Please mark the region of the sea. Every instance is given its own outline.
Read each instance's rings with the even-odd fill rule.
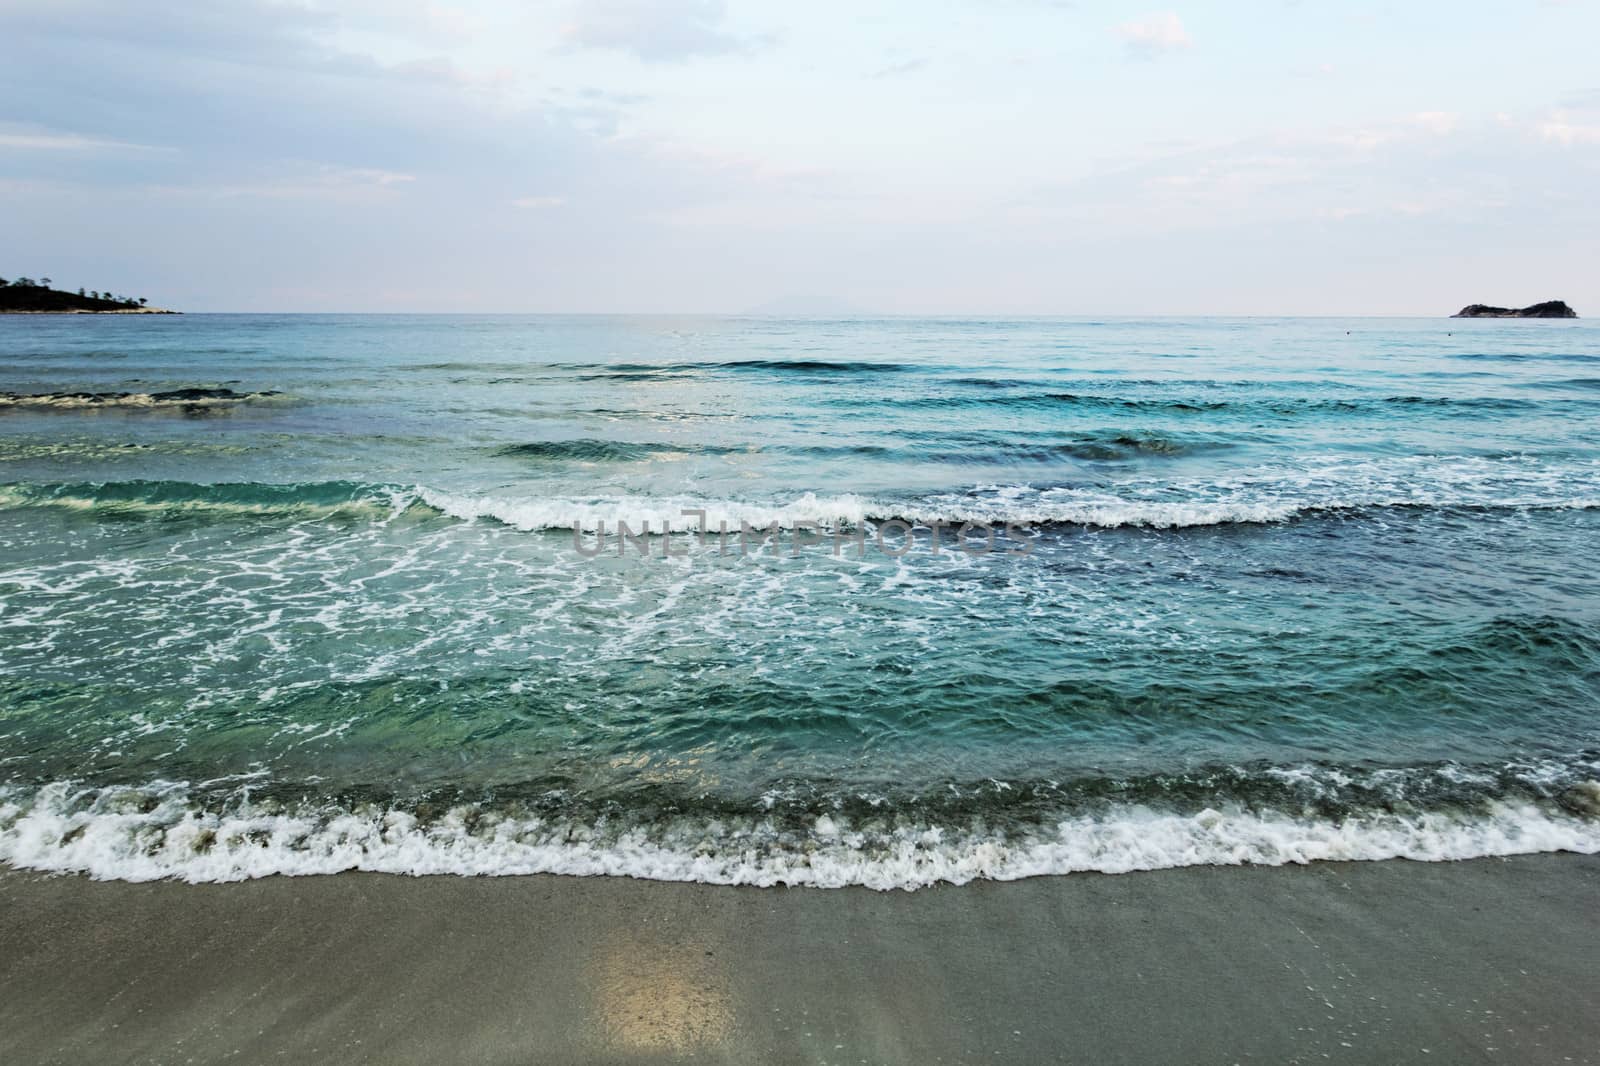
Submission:
[[[612,875],[725,884],[901,889],[1087,871],[1600,850],[1600,326],[1583,321],[1216,318],[850,318],[196,314],[0,317],[0,862],[105,879],[222,882],[280,874]]]

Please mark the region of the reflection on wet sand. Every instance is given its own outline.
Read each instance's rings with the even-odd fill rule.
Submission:
[[[701,941],[667,942],[648,933],[633,935],[619,934],[600,946],[591,958],[587,974],[592,1013],[600,1040],[617,1050],[686,1054],[726,1045],[733,1034],[734,1022],[727,975],[710,946]]]

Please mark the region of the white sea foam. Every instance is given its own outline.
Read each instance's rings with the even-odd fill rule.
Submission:
[[[1491,801],[1469,812],[1369,812],[1334,820],[1224,806],[1189,814],[1136,806],[1066,818],[1047,828],[1012,835],[980,825],[917,825],[901,820],[854,826],[844,816],[821,816],[808,834],[783,831],[761,818],[704,820],[686,817],[646,828],[612,830],[558,818],[510,817],[461,806],[424,825],[409,813],[376,808],[287,810],[242,804],[223,814],[197,809],[179,785],[79,793],[70,784],[56,783],[31,794],[12,793],[0,799],[0,861],[37,870],[84,873],[99,879],[228,882],[272,875],[315,875],[357,870],[402,874],[508,875],[548,873],[744,885],[864,886],[884,890],[1088,871],[1116,873],[1196,865],[1286,865],[1328,860],[1447,860],[1556,851],[1600,853],[1600,818],[1524,801]]]
[[[699,530],[702,526],[700,515],[684,513],[705,511],[704,528],[714,533],[725,525],[730,534],[740,532],[742,522],[753,528],[769,528],[775,522],[782,529],[853,526],[875,515],[871,501],[852,495],[819,497],[810,492],[786,501],[744,501],[673,496],[556,497],[514,497],[462,494],[420,487],[415,491],[423,503],[453,517],[469,520],[489,518],[522,530],[575,529],[593,533],[602,527],[613,536],[624,522],[632,533]]]
[[[1600,508],[1600,462],[1548,463],[1525,457],[1415,456],[1375,460],[1309,456],[1292,465],[1267,467],[1210,479],[1131,478],[1099,486],[984,485],[904,499],[812,492],[747,499],[680,494],[594,495],[484,493],[428,486],[344,485],[330,498],[327,485],[183,485],[175,497],[164,483],[152,483],[146,496],[124,485],[0,486],[0,507],[55,507],[161,513],[180,510],[246,514],[296,510],[311,514],[364,510],[390,518],[416,503],[464,521],[491,520],[519,530],[577,530],[614,536],[624,524],[632,534],[753,529],[854,529],[901,520],[910,524],[1120,527],[1174,529],[1238,523],[1268,524],[1319,514],[1403,508],[1491,508],[1508,511]],[[256,500],[243,490],[260,489]]]
[[[851,495],[823,497],[808,493],[786,501],[746,501],[681,497],[618,496],[589,498],[476,496],[418,487],[417,498],[438,511],[463,520],[491,519],[520,530],[571,530],[615,536],[623,523],[631,534],[677,532],[761,530],[775,524],[782,529],[848,529],[901,521],[917,526],[1017,526],[1076,525],[1085,527],[1175,529],[1222,525],[1279,523],[1318,513],[1419,506],[1495,506],[1507,509],[1593,509],[1600,506],[1600,496],[1514,499],[1504,502],[1482,501],[1468,497],[1380,495],[1313,498],[1149,500],[1067,490],[1035,491],[1013,498],[949,494],[900,503]]]
[[[284,394],[273,391],[238,393],[228,390],[175,390],[171,392],[93,393],[58,393],[26,394],[0,393],[0,408],[9,407],[72,410],[117,408],[155,410],[171,408],[218,408],[266,402],[287,402]]]
[[[417,496],[423,503],[453,517],[469,520],[488,518],[521,530],[572,529],[615,536],[622,523],[633,533],[684,532],[753,529],[836,529],[899,521],[914,524],[1021,526],[1064,524],[1103,527],[1180,528],[1235,523],[1285,522],[1308,508],[1302,502],[1158,501],[1119,498],[1101,493],[1044,492],[1023,488],[1018,495],[943,495],[904,503],[850,495],[820,497],[810,492],[785,501],[748,501],[683,497],[622,496],[589,498],[478,496],[417,487]]]
[[[44,491],[27,486],[0,486],[0,508],[48,508],[75,511],[160,516],[199,514],[244,516],[259,515],[292,515],[313,518],[362,514],[381,519],[392,518],[411,504],[414,496],[406,490],[379,488],[369,494],[341,500],[313,500],[296,498],[291,494],[254,500],[210,498],[196,491],[187,498],[140,498],[130,495],[99,495],[89,486],[62,491]]]
[[[1590,509],[1600,505],[1600,463],[1549,464],[1524,457],[1411,456],[1376,460],[1310,455],[1294,465],[1267,467],[1213,479],[1132,478],[1101,487],[993,485],[902,500],[850,495],[820,496],[814,493],[756,500],[630,495],[584,497],[483,495],[416,487],[417,499],[446,514],[469,520],[487,518],[524,530],[569,529],[614,533],[622,522],[633,532],[696,529],[701,520],[684,512],[703,510],[707,529],[753,527],[836,528],[901,521],[917,524],[1066,525],[1171,529],[1239,523],[1278,523],[1317,513],[1403,507],[1492,507],[1502,509]]]
[[[936,522],[952,525],[966,523],[996,526],[1076,525],[1102,528],[1133,527],[1164,529],[1201,527],[1235,523],[1271,523],[1287,521],[1314,507],[1287,501],[1154,501],[1122,498],[1096,493],[1058,492],[992,500],[946,497],[904,508],[898,517],[921,524]]]

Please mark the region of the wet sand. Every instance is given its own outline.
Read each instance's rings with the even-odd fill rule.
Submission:
[[[0,1061],[14,1063],[300,1062],[419,1063],[755,1062],[858,1063],[1600,1062],[1600,856],[1550,855],[1449,864],[1357,863],[1291,868],[1194,868],[1123,876],[1078,875],[885,894],[862,890],[769,890],[553,876],[477,879],[350,874],[211,885],[105,883],[0,869]]]

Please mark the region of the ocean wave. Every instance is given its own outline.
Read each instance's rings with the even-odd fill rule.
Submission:
[[[232,407],[247,404],[281,401],[286,395],[275,390],[238,392],[228,388],[186,387],[170,390],[147,392],[53,392],[29,394],[8,392],[0,393],[0,409],[13,408],[69,411],[115,409],[140,410],[169,410],[192,411]]]
[[[1044,812],[1026,824],[980,815],[947,818],[915,807],[785,810],[757,804],[741,813],[565,813],[558,804],[532,808],[490,801],[408,805],[252,798],[249,789],[217,801],[181,783],[91,788],[67,781],[0,791],[0,861],[28,869],[84,873],[99,879],[225,882],[275,875],[315,875],[357,870],[413,875],[606,875],[730,885],[862,886],[882,890],[1087,872],[1112,874],[1195,865],[1276,865],[1401,858],[1430,862],[1551,851],[1600,853],[1600,781],[1539,775],[1533,767],[1520,791],[1432,805],[1393,801],[1328,815],[1310,807],[1268,807],[1219,794],[1198,809],[1122,802]],[[1328,768],[1284,767],[1267,773],[1320,786],[1351,776]],[[1475,771],[1456,769],[1457,791],[1471,792]],[[1418,771],[1390,770],[1367,775],[1402,783]],[[1435,767],[1421,774],[1450,777],[1452,768]]]
[[[1217,435],[1142,434],[1123,430],[1108,430],[1061,437],[1018,439],[999,435],[919,432],[896,434],[888,443],[814,444],[792,445],[775,444],[734,446],[686,441],[633,441],[586,438],[530,441],[494,447],[492,455],[542,462],[638,462],[646,460],[757,454],[802,456],[812,458],[889,458],[910,462],[961,465],[992,465],[1060,462],[1066,460],[1108,461],[1183,456],[1235,448],[1236,442]]]
[[[890,408],[912,410],[952,410],[976,408],[1001,408],[1047,411],[1088,411],[1129,414],[1157,414],[1176,417],[1205,414],[1268,417],[1291,417],[1305,415],[1399,413],[1424,408],[1446,415],[1476,416],[1496,412],[1511,413],[1538,410],[1544,402],[1520,397],[1442,397],[1422,395],[1309,397],[1217,398],[1209,395],[1152,397],[1055,391],[1006,393],[992,392],[898,396],[844,396],[822,401],[823,406],[850,409]],[[1584,403],[1570,398],[1565,403]]]
[[[1039,464],[1074,460],[1109,461],[1192,456],[1237,448],[1241,442],[1263,440],[1263,434],[1144,432],[1118,427],[1063,434],[1003,434],[939,431],[904,431],[891,435],[897,447],[877,449],[877,454],[889,454],[906,461],[972,465]],[[805,454],[830,453],[843,450],[820,447],[798,449]]]
[[[874,518],[877,508],[869,499],[854,495],[822,496],[806,492],[786,501],[743,501],[685,496],[523,497],[465,494],[420,487],[416,490],[419,501],[442,513],[463,520],[492,519],[513,528],[528,531],[552,530],[613,531],[625,523],[632,532],[683,531],[696,528],[740,530],[742,524],[769,529],[775,523],[780,529],[854,527]]]
[[[924,368],[915,364],[853,360],[785,360],[758,359],[729,361],[713,364],[719,369],[735,371],[760,371],[808,374],[878,374],[916,371]]]
[[[1032,492],[1032,498],[956,495],[904,501],[880,500],[852,494],[825,496],[806,492],[781,503],[692,497],[546,497],[526,498],[465,494],[422,488],[417,491],[420,501],[444,514],[463,520],[490,519],[523,531],[576,530],[587,533],[616,533],[623,524],[633,533],[652,533],[758,529],[850,529],[899,523],[922,527],[941,525],[1136,527],[1167,529],[1220,525],[1285,522],[1302,514],[1339,508],[1322,505],[1309,507],[1291,502],[1201,501],[1133,501],[1087,494],[1070,500]]]
[[[1591,364],[1600,359],[1600,355],[1578,352],[1537,352],[1497,351],[1499,352],[1459,353],[1447,355],[1446,358],[1462,360],[1529,363],[1548,362],[1566,362],[1584,364]]]
[[[632,462],[662,457],[735,454],[760,449],[728,447],[687,442],[637,442],[586,438],[582,439],[536,441],[507,445],[493,449],[497,456],[542,461],[613,462]]]
[[[1420,455],[1388,460],[1309,457],[1299,465],[1255,469],[1217,479],[1140,477],[1093,485],[1002,484],[900,497],[807,492],[747,499],[683,494],[552,495],[464,491],[429,486],[332,482],[281,484],[148,481],[0,484],[0,508],[52,507],[119,515],[219,514],[362,515],[385,521],[407,511],[423,510],[465,521],[492,520],[519,530],[615,531],[624,523],[634,533],[752,528],[847,529],[898,522],[919,526],[977,524],[994,526],[1180,529],[1235,524],[1274,524],[1325,516],[1357,517],[1396,511],[1450,511],[1481,514],[1547,510],[1587,510],[1600,507],[1600,462],[1546,462],[1529,456],[1473,457]]]
[[[1393,510],[1453,510],[1470,511],[1587,510],[1600,508],[1600,496],[1546,501],[1527,500],[1497,504],[1424,501],[1404,498],[1339,501],[1231,500],[1170,501],[1132,500],[1093,494],[1030,492],[1027,497],[953,495],[916,501],[881,501],[853,495],[827,496],[805,493],[784,504],[680,497],[538,498],[528,499],[468,495],[423,489],[418,498],[442,513],[464,520],[491,519],[523,531],[566,530],[615,534],[624,523],[632,533],[740,531],[742,524],[754,529],[851,529],[900,523],[920,528],[943,526],[1133,528],[1172,530],[1233,525],[1267,525],[1325,516],[1355,516]]]
[[[548,369],[571,373],[576,380],[642,380],[722,373],[754,373],[807,376],[817,375],[846,376],[901,373],[926,369],[914,364],[851,360],[774,359],[744,359],[719,361],[656,363],[563,363],[544,364],[524,369]]]
[[[347,482],[327,482],[276,484],[254,483],[200,483],[134,480],[92,483],[0,483],[0,508],[51,508],[122,517],[251,516],[285,515],[303,517],[362,516],[379,518],[392,516],[413,504],[415,494],[399,487]]]

